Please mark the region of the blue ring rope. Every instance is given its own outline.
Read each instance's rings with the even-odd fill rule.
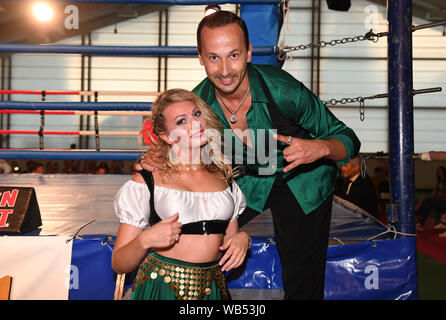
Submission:
[[[136,151],[70,151],[56,151],[34,150],[0,150],[0,158],[7,159],[34,159],[57,160],[110,160],[135,161],[141,152]],[[146,111],[151,110],[152,103],[124,102],[117,103],[113,102],[92,103],[86,102],[76,103],[78,102],[32,102],[10,101],[4,101],[0,103],[0,109],[33,110],[87,110],[92,111],[96,110],[107,111],[122,111],[120,110]]]
[[[157,56],[161,55],[176,56],[196,56],[198,55],[196,47],[184,46],[172,46],[168,47],[164,46],[97,46],[75,45],[53,45],[31,44],[0,44],[0,53],[48,53],[71,54],[105,55],[132,56]],[[265,56],[277,54],[280,51],[275,47],[257,47],[253,49],[253,56]]]
[[[142,4],[148,4],[181,5],[198,5],[235,4],[260,5],[275,4],[279,4],[281,0],[54,0],[55,2],[72,3],[109,3]],[[14,1],[24,1],[22,0],[11,0]]]
[[[7,110],[71,110],[94,111],[150,111],[152,107],[152,103],[148,102],[42,102],[8,101],[0,101],[0,109]]]
[[[0,150],[0,158],[5,159],[25,159],[48,160],[112,160],[131,161],[135,161],[142,152],[134,151],[73,151],[69,150],[65,151],[56,151],[34,150],[15,150]]]

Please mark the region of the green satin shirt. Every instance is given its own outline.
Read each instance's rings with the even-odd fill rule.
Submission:
[[[215,90],[212,84],[206,77],[193,91],[199,96],[213,109],[223,126],[226,141],[228,133],[235,148],[239,148],[234,159],[236,164],[244,163],[253,172],[259,172],[263,170],[261,175],[247,175],[237,178],[237,182],[244,194],[249,207],[259,212],[263,211],[277,174],[282,174],[294,196],[306,214],[311,212],[333,193],[338,172],[335,163],[329,161],[314,168],[306,169],[306,166],[296,168],[290,172],[282,173],[285,165],[282,150],[288,145],[273,141],[272,135],[274,126],[269,113],[267,104],[268,100],[258,77],[262,76],[276,105],[284,116],[302,127],[309,133],[311,138],[318,139],[335,138],[345,145],[349,158],[339,164],[347,163],[352,156],[359,152],[360,143],[354,132],[332,114],[319,99],[315,96],[301,83],[284,70],[272,66],[248,64],[247,70],[251,89],[252,104],[246,115],[253,148],[246,147],[241,140],[229,131],[231,128],[216,98]]]

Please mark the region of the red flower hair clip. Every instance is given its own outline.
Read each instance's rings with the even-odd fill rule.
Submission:
[[[144,144],[148,146],[149,146],[157,142],[158,142],[158,138],[156,134],[153,131],[153,123],[149,120],[144,122],[142,130],[140,131],[140,135],[142,135]]]

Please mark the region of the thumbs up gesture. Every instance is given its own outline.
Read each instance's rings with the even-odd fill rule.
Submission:
[[[178,222],[179,215],[180,214],[176,213],[168,218],[162,220],[143,232],[147,234],[144,237],[147,247],[158,248],[163,248],[171,246],[179,240],[180,235],[181,231],[182,223]]]

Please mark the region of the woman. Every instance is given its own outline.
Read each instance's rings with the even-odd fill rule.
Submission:
[[[244,232],[238,232],[237,216],[246,208],[245,198],[236,183],[232,181],[233,173],[231,167],[218,151],[221,138],[208,135],[217,131],[220,125],[214,113],[202,100],[189,91],[172,88],[159,96],[152,106],[152,119],[153,131],[158,142],[152,146],[163,154],[164,169],[152,173],[143,170],[134,175],[134,179],[125,183],[115,197],[115,210],[121,221],[112,257],[112,267],[118,273],[129,273],[138,266],[148,250],[153,249],[140,266],[133,286],[131,299],[230,299],[222,271],[226,271],[237,267],[243,263],[251,238]],[[221,251],[226,251],[223,257]]]

